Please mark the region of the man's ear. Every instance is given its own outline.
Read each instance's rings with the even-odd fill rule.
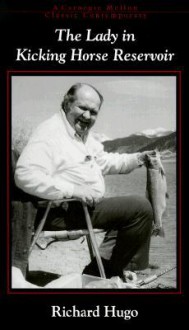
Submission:
[[[62,103],[61,107],[64,112],[67,113],[68,111],[68,109],[67,102],[62,102]]]
[[[67,114],[69,112],[69,108],[70,102],[68,101],[64,101],[63,105],[62,103],[62,108],[65,113]]]

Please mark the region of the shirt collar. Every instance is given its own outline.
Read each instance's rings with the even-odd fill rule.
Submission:
[[[73,127],[72,127],[67,119],[65,112],[61,109],[60,108],[60,112],[62,120],[66,129],[68,134],[74,139],[76,139],[84,142],[85,143],[87,139],[88,135],[88,133],[84,136],[84,140],[81,139],[81,138],[76,132]]]

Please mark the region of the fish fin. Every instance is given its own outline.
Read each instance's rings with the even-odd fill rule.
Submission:
[[[168,218],[169,216],[169,212],[167,208],[166,207],[162,215],[163,218]]]
[[[169,195],[167,191],[165,195],[167,199],[169,199]]]
[[[165,171],[162,165],[160,168],[160,172],[163,178],[164,175],[165,177]]]

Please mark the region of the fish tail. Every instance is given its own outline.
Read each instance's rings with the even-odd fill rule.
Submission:
[[[163,237],[165,237],[165,232],[163,228],[161,227],[159,230],[158,236]]]
[[[152,229],[152,236],[156,236],[165,237],[165,233],[163,227],[156,227]]]

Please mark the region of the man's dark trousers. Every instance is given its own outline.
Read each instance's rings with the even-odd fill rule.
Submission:
[[[124,269],[136,270],[147,268],[149,263],[149,255],[150,241],[153,217],[153,212],[150,204],[147,199],[137,195],[129,195],[127,196],[105,198],[93,208],[89,208],[94,229],[95,228],[102,228],[107,231],[104,239],[100,247],[100,253],[103,259],[108,260],[108,271],[110,271],[111,275],[117,275],[121,276]],[[45,230],[69,230],[86,228],[86,226],[81,203],[77,202],[71,202],[69,205],[67,210],[61,208],[51,209],[45,228]],[[90,269],[94,268],[94,260],[92,264],[86,267],[86,272],[90,273]]]

